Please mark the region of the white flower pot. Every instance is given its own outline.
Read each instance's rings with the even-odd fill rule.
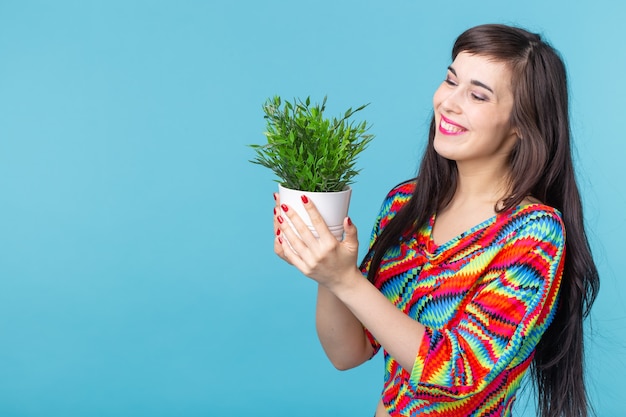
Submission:
[[[313,226],[301,200],[302,194],[306,195],[308,199],[314,203],[327,225],[331,232],[338,240],[342,240],[344,231],[343,226],[343,222],[348,212],[352,188],[348,187],[343,191],[337,192],[308,192],[286,188],[279,184],[279,194],[281,204],[286,204],[296,212],[304,221],[315,236],[319,237]],[[290,223],[287,216],[283,216]]]

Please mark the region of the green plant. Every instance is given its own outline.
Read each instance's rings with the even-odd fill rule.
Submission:
[[[256,157],[251,162],[270,168],[279,178],[278,182],[285,187],[304,191],[315,192],[341,191],[351,184],[360,170],[355,170],[355,163],[358,156],[375,136],[366,133],[369,129],[366,121],[358,123],[349,120],[351,116],[365,108],[368,104],[360,106],[356,109],[349,108],[342,117],[329,119],[324,117],[326,106],[326,96],[321,104],[311,105],[310,96],[303,101],[298,99],[283,102],[278,95],[264,102],[263,108],[267,125],[266,135],[267,143],[263,145],[248,145],[256,151]]]

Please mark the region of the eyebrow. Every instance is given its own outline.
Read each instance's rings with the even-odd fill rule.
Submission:
[[[481,87],[487,90],[493,94],[495,94],[492,88],[491,88],[485,84],[477,80],[471,80],[470,83],[477,86]],[[457,76],[457,74],[455,70],[452,66],[449,66],[448,69],[453,75]]]

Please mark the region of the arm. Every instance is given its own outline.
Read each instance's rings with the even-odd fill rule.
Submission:
[[[481,261],[467,263],[479,277],[470,293],[470,298],[463,301],[453,322],[442,328],[428,328],[410,374],[409,387],[414,394],[425,393],[459,399],[466,398],[491,387],[498,385],[510,378],[517,378],[528,366],[536,345],[549,324],[556,308],[557,296],[563,271],[564,245],[563,224],[555,213],[529,213],[517,219],[519,225],[504,240],[480,253]],[[450,276],[444,284],[454,288],[456,284]]]
[[[328,358],[335,367],[340,370],[345,370],[353,368],[368,360],[376,353],[366,334],[362,324],[344,304],[323,285],[319,285],[318,290],[316,312],[316,327],[319,340]],[[274,250],[277,255],[288,263],[292,263],[285,254],[282,236],[286,236],[281,229],[277,214],[281,213],[279,196],[275,194],[276,205],[274,214],[274,230],[277,234],[274,243]],[[353,249],[358,251],[358,246]]]
[[[363,330],[363,324],[396,360],[406,369],[411,369],[415,360],[425,327],[409,317],[399,310],[363,276],[357,267],[358,243],[356,228],[347,218],[344,222],[345,238],[341,243],[331,234],[311,201],[304,203],[319,235],[319,239],[315,238],[299,217],[287,207],[283,207],[283,211],[291,220],[301,238],[290,228],[278,210],[275,216],[275,224],[280,232],[276,237],[275,250],[277,254],[296,267],[305,275],[320,283],[318,307],[318,332],[324,348],[332,362],[342,369],[358,365],[371,356],[373,349]]]
[[[425,329],[423,325],[409,317],[396,307],[376,288],[368,281],[363,278],[360,272],[355,267],[355,274],[350,278],[341,280],[334,285],[328,287],[328,291],[344,304],[361,323],[376,337],[376,341],[385,347],[386,351],[405,369],[412,369]],[[367,339],[368,348],[373,351],[371,344]]]
[[[374,350],[364,331],[362,324],[346,306],[346,305],[324,286],[319,285],[316,312],[316,326],[319,339],[329,359],[337,369],[344,370],[355,367],[366,361],[374,354]]]

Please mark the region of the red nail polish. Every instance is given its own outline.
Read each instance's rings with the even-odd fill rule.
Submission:
[[[303,195],[302,194],[301,199],[304,204],[307,204],[309,200],[308,199],[306,196],[307,195]]]
[[[276,208],[274,206],[273,212],[275,216],[276,214]]]
[[[281,245],[283,243],[282,238],[278,237],[278,240]]]
[[[277,216],[277,219],[280,224],[282,224],[284,220],[283,220],[282,216],[278,215],[280,216]]]
[[[275,201],[277,200],[277,196],[276,193],[273,193],[273,197]]]
[[[347,219],[347,222],[350,227],[351,225],[352,227],[352,222],[349,216]]]
[[[281,207],[284,212],[287,212],[288,210],[288,206],[284,204],[282,204]]]
[[[277,229],[276,234],[278,237],[280,235],[281,231],[280,229]]]

